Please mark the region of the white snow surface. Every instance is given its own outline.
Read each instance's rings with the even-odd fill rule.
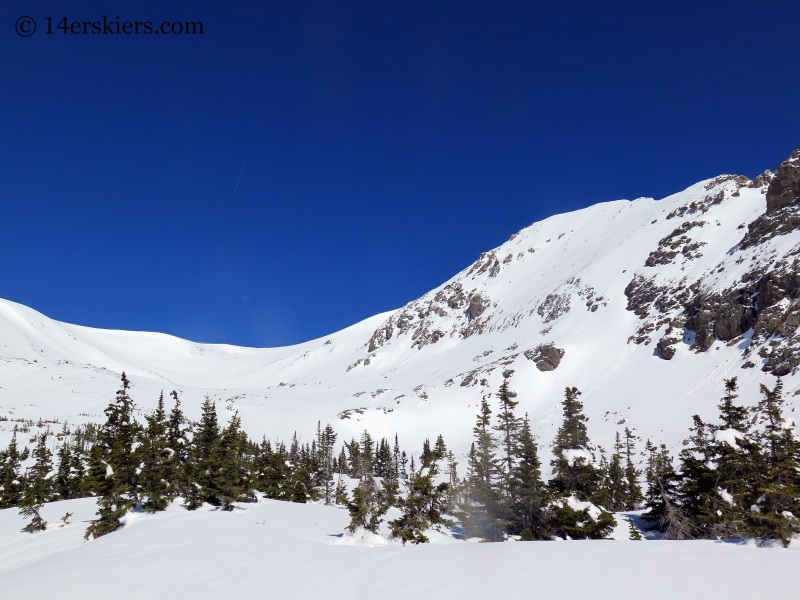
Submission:
[[[564,458],[570,467],[574,466],[576,460],[582,460],[583,464],[588,465],[593,463],[592,454],[583,449],[567,449],[562,452],[563,459]]]
[[[42,514],[52,527],[35,535],[21,531],[23,521],[14,510],[0,510],[0,588],[3,600],[49,600],[53,598],[80,598],[84,600],[182,599],[215,600],[222,598],[342,599],[495,598],[534,594],[538,598],[590,598],[597,600],[646,597],[652,600],[682,598],[724,598],[728,600],[795,596],[800,579],[797,547],[761,549],[749,544],[711,542],[627,541],[627,522],[619,517],[621,539],[607,541],[463,543],[443,535],[433,535],[431,544],[415,546],[393,542],[378,546],[335,544],[348,520],[345,509],[266,500],[229,513],[204,509],[189,513],[176,506],[156,515],[134,514],[123,529],[93,541],[83,542],[84,529],[95,508],[91,498],[47,504]],[[71,524],[60,528],[59,519],[67,510],[74,513]]]
[[[800,243],[800,230],[776,237],[760,247],[735,250],[749,223],[765,211],[764,188],[738,188],[732,179],[718,184],[709,179],[661,200],[643,198],[603,203],[534,223],[479,259],[493,269],[466,268],[433,291],[397,310],[381,314],[319,339],[288,347],[258,348],[196,343],[160,333],[102,330],[57,322],[26,306],[0,299],[0,418],[65,420],[72,424],[104,420],[103,411],[118,388],[122,370],[132,381],[132,396],[144,413],[154,408],[160,391],[179,390],[186,415],[196,420],[205,394],[217,400],[222,420],[237,410],[250,437],[288,440],[296,430],[304,442],[310,440],[318,421],[331,423],[343,441],[368,429],[374,438],[399,436],[401,445],[409,452],[418,452],[424,439],[439,435],[464,458],[481,398],[495,393],[506,372],[522,413],[528,413],[547,465],[549,446],[560,420],[564,387],[576,386],[582,391],[591,442],[609,448],[621,424],[676,451],[687,434],[693,413],[714,423],[724,377],[739,376],[741,401],[751,405],[758,397],[758,384],[774,385],[774,377],[757,368],[741,369],[747,337],[732,346],[718,341],[707,353],[689,351],[690,331],[669,362],[658,357],[654,347],[666,326],[650,334],[652,342],[639,345],[627,341],[643,321],[626,308],[625,287],[637,273],[666,282],[705,277],[705,286],[731,286],[756,264],[769,263]],[[695,241],[705,243],[698,258],[647,268],[643,264],[660,240],[688,220],[707,222],[686,233]],[[540,371],[524,352],[550,341],[566,353],[554,371]],[[467,295],[478,294],[487,302],[477,320],[462,307],[451,308],[444,299],[458,283]],[[672,211],[722,191],[725,199],[704,213],[666,218]],[[375,332],[391,327],[391,336],[370,351],[369,343]],[[0,445],[7,445],[14,422],[0,421]],[[435,334],[436,341],[420,347],[414,333]],[[800,385],[796,375],[784,377],[785,389],[791,393]],[[401,317],[413,320],[414,327],[403,334],[397,325]],[[465,336],[462,331],[478,322],[481,330]],[[562,311],[549,312],[559,302]]]
[[[734,429],[720,429],[713,432],[714,440],[719,443],[725,443],[734,448],[739,449],[738,440],[744,437],[743,433]]]

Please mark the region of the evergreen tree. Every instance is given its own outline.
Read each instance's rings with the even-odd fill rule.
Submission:
[[[583,413],[583,404],[577,399],[581,392],[575,387],[566,389],[562,406],[564,418],[553,442],[553,452],[554,458],[551,462],[554,474],[549,484],[555,493],[562,496],[574,496],[581,501],[592,501],[600,490],[599,484],[602,474],[592,463],[591,447],[586,426],[587,418]]]
[[[44,432],[39,437],[39,441],[33,453],[35,464],[28,468],[25,479],[24,492],[19,504],[19,514],[30,521],[26,528],[31,533],[45,530],[48,524],[40,515],[40,511],[44,504],[52,500],[52,454],[47,445],[48,432]]]
[[[365,431],[362,438],[363,445],[360,457],[356,464],[356,474],[359,479],[359,483],[353,491],[353,499],[347,505],[350,515],[351,521],[347,528],[350,532],[354,532],[360,528],[373,533],[377,533],[379,525],[382,521],[382,517],[388,509],[383,500],[373,476],[373,466],[370,453],[365,453],[365,448],[371,448],[369,434]]]
[[[172,453],[168,447],[168,425],[166,413],[164,409],[164,399],[162,390],[159,398],[156,410],[153,414],[146,417],[147,425],[142,435],[142,439],[138,451],[140,461],[140,478],[143,500],[142,507],[149,512],[155,512],[166,509],[169,499],[170,460]]]
[[[793,535],[800,533],[800,521],[795,515],[800,514],[800,446],[792,426],[788,426],[783,416],[784,404],[782,381],[778,378],[773,390],[762,384],[760,388],[763,397],[757,406],[758,421],[763,428],[759,436],[762,453],[756,480],[756,499],[747,516],[747,520],[751,533],[763,541],[777,540],[787,547]]]
[[[22,477],[20,471],[20,463],[21,459],[17,444],[17,429],[15,425],[11,441],[8,447],[2,454],[0,462],[0,509],[18,506],[23,494]]]
[[[82,484],[80,473],[75,473],[74,470],[76,463],[71,446],[68,440],[65,440],[59,448],[57,453],[58,461],[53,486],[53,496],[59,500],[63,500],[80,497]]]
[[[757,497],[752,494],[755,489],[760,455],[758,444],[751,433],[747,408],[734,404],[738,391],[737,377],[725,380],[725,393],[718,407],[720,411],[720,425],[713,428],[714,439],[711,444],[711,451],[716,467],[716,485],[723,500],[719,507],[721,514],[718,525],[719,535],[730,538],[747,535],[747,528],[745,523],[746,513]]]
[[[629,529],[629,540],[642,540],[643,538],[639,530],[636,526],[632,518],[628,517]]]
[[[633,461],[633,456],[635,451],[635,447],[634,443],[635,437],[630,429],[626,427],[624,432],[625,440],[624,444],[625,454],[624,481],[624,500],[622,508],[626,510],[634,510],[642,503],[644,499],[639,481],[641,471],[637,469]]]
[[[691,429],[690,445],[681,451],[680,483],[678,490],[679,503],[684,514],[693,521],[693,537],[700,537],[714,539],[718,536],[722,504],[726,504],[718,492],[716,465],[713,461],[711,442],[707,427],[697,414],[693,416],[694,425]]]
[[[317,430],[317,442],[316,447],[318,455],[319,469],[316,484],[322,487],[322,495],[326,505],[331,505],[334,501],[333,474],[336,470],[335,465],[335,460],[334,449],[337,435],[329,423],[324,429],[320,429],[320,424],[318,421]]]
[[[678,476],[675,472],[669,452],[663,443],[658,449],[648,440],[646,447],[648,454],[648,465],[646,473],[648,484],[645,506],[647,510],[641,517],[646,521],[654,523],[654,528],[664,533],[666,538],[676,540],[691,539],[695,538],[695,529],[691,520],[680,507],[677,488]]]
[[[189,484],[186,491],[187,506],[189,510],[197,509],[205,502],[217,505],[214,480],[219,468],[216,462],[219,456],[217,449],[220,439],[220,431],[215,404],[207,395],[201,407],[201,419],[197,430],[194,434],[191,443],[189,458],[186,467]]]
[[[288,457],[279,444],[273,452],[270,442],[264,438],[254,461],[254,471],[253,475],[255,486],[266,498],[289,501],[292,497],[291,483],[291,473],[287,465]]]
[[[577,506],[574,497],[557,499],[549,505],[549,516],[547,524],[554,534],[565,539],[606,539],[616,525],[614,517],[609,513],[591,504],[585,507]]]
[[[502,449],[502,467],[505,484],[507,488],[509,478],[514,465],[515,447],[516,438],[520,427],[519,420],[514,414],[514,410],[519,402],[513,400],[515,394],[509,390],[508,380],[505,378],[497,394],[499,401],[499,407],[497,420],[497,424],[493,429],[499,433],[499,443]]]
[[[468,537],[480,537],[488,541],[502,541],[505,524],[503,509],[497,485],[501,472],[501,467],[496,457],[497,441],[492,432],[491,421],[491,409],[484,398],[473,430],[474,438],[468,457],[468,472],[463,488],[463,501],[458,508],[457,515]]]
[[[166,459],[165,470],[165,477],[167,484],[167,494],[169,499],[187,495],[188,489],[188,481],[186,469],[186,464],[188,459],[189,445],[185,431],[183,426],[186,420],[180,406],[180,401],[177,391],[173,390],[171,394],[174,404],[169,416],[167,427],[166,451],[168,455]]]
[[[133,416],[134,404],[128,393],[130,384],[124,372],[121,378],[121,387],[117,392],[116,398],[105,410],[107,420],[99,434],[95,453],[90,455],[90,472],[96,492],[99,495],[97,517],[87,528],[86,537],[98,537],[114,531],[121,526],[120,518],[132,507],[139,502],[138,462],[132,448],[139,434],[139,427]]]
[[[426,438],[423,443],[423,449],[420,455],[420,468],[423,469],[429,467],[434,461],[434,454],[431,448],[429,439]]]
[[[435,479],[438,472],[435,459],[428,468],[423,467],[419,472],[412,474],[405,484],[406,490],[406,497],[401,501],[400,508],[403,514],[398,518],[388,523],[393,537],[401,540],[403,544],[410,542],[414,544],[427,543],[430,539],[423,533],[431,527],[450,524],[442,514],[447,501],[448,483],[435,484]]]
[[[435,445],[433,450],[434,460],[436,462],[444,460],[447,456],[448,451],[442,435],[440,433],[436,440]]]
[[[245,502],[250,499],[249,488],[250,474],[246,464],[245,454],[247,445],[247,437],[241,429],[241,423],[237,413],[232,416],[228,425],[222,432],[218,443],[213,448],[209,467],[212,475],[206,498],[212,505],[219,506],[226,511],[233,511],[233,502]]]
[[[619,432],[617,430],[615,438],[614,450],[607,464],[606,473],[606,482],[605,486],[608,492],[608,499],[607,508],[613,512],[616,512],[623,509],[627,505],[625,475],[622,464],[622,454],[623,446]]]
[[[526,414],[518,435],[515,454],[516,463],[512,470],[509,482],[510,503],[510,532],[521,536],[522,541],[550,539],[551,534],[547,525],[547,508],[549,501],[548,489],[541,478],[541,465],[538,456],[538,446],[534,440],[529,421]]]

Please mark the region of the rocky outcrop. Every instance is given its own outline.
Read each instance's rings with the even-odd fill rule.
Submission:
[[[800,149],[794,151],[788,160],[781,164],[769,186],[766,193],[767,215],[772,214],[786,207],[796,204],[800,201]]]
[[[705,242],[694,242],[689,236],[684,235],[694,228],[706,226],[707,221],[686,221],[667,236],[660,240],[659,244],[657,249],[651,252],[645,262],[645,266],[652,267],[671,263],[679,252],[688,260],[702,256],[697,250],[705,244]]]
[[[535,348],[524,351],[524,356],[529,360],[534,362],[537,369],[544,372],[556,370],[565,354],[565,350],[557,347],[552,343],[539,345]]]
[[[748,226],[748,232],[739,244],[739,249],[745,249],[762,243],[777,236],[783,235],[800,228],[800,150],[796,150],[787,161],[781,164],[773,176],[766,190],[766,196],[767,208],[765,214],[754,221]]]

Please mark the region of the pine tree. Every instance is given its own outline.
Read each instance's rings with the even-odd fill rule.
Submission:
[[[508,380],[505,378],[497,394],[499,401],[499,407],[497,420],[497,424],[493,429],[499,433],[499,443],[502,449],[503,456],[502,459],[504,482],[507,488],[509,477],[514,465],[515,447],[516,438],[520,427],[519,420],[514,414],[514,410],[519,403],[511,398],[517,395],[509,390]]]
[[[197,430],[192,438],[189,456],[186,467],[188,482],[186,493],[187,507],[190,511],[196,509],[206,502],[216,505],[217,501],[214,488],[214,478],[220,466],[215,463],[219,456],[217,449],[220,439],[220,431],[215,404],[207,395],[201,407],[201,419]]]
[[[324,429],[320,429],[320,424],[318,421],[317,430],[317,448],[319,467],[319,471],[316,484],[322,487],[322,494],[325,504],[330,506],[334,501],[333,474],[335,471],[335,460],[334,449],[337,435],[329,423]]]
[[[290,500],[292,495],[290,488],[291,474],[287,464],[288,458],[280,445],[273,451],[270,442],[264,438],[254,461],[254,471],[253,475],[254,485],[267,498],[278,500]]]
[[[353,491],[353,499],[347,505],[351,521],[347,528],[350,532],[354,532],[360,528],[373,533],[377,533],[382,517],[388,509],[382,498],[373,475],[373,466],[371,447],[371,438],[366,431],[362,434],[360,454],[355,463],[355,473],[360,482]]]
[[[163,390],[159,398],[156,410],[153,414],[146,417],[147,425],[142,435],[141,444],[138,449],[140,460],[140,478],[143,500],[142,507],[149,512],[154,512],[165,510],[169,502],[169,494],[170,460],[172,453],[168,447],[168,424],[164,407]]]
[[[121,387],[117,392],[116,398],[105,410],[107,419],[99,435],[95,453],[90,455],[90,472],[96,492],[99,495],[97,517],[87,528],[86,537],[98,537],[114,531],[121,526],[120,519],[128,510],[139,502],[138,461],[133,449],[139,434],[140,429],[133,416],[134,404],[128,393],[130,384],[124,372],[121,378]],[[101,473],[105,465],[105,474]]]
[[[658,449],[648,440],[645,447],[648,454],[648,464],[646,474],[648,485],[645,506],[647,510],[642,516],[645,521],[654,523],[654,528],[664,533],[666,538],[675,540],[692,539],[696,536],[694,525],[690,518],[684,513],[679,504],[677,488],[678,476],[675,472],[669,452],[663,443]]]
[[[639,481],[641,471],[637,469],[633,461],[633,457],[635,450],[635,437],[630,429],[626,427],[624,433],[625,440],[624,444],[625,454],[624,481],[624,503],[622,508],[626,510],[634,510],[642,503],[644,499]]]
[[[720,412],[720,425],[713,427],[713,440],[711,444],[711,451],[716,468],[716,485],[723,500],[719,507],[721,514],[718,525],[719,534],[724,537],[731,538],[747,535],[747,528],[745,522],[746,513],[757,497],[752,494],[755,488],[760,453],[757,441],[751,433],[748,418],[748,409],[733,402],[737,397],[737,377],[725,380],[725,393],[718,407]]]
[[[165,450],[168,454],[165,466],[165,476],[167,484],[167,494],[169,499],[187,495],[188,485],[188,479],[186,469],[189,445],[184,429],[185,417],[180,407],[180,401],[177,391],[173,390],[171,395],[175,404],[170,412],[167,429],[167,438]]]
[[[548,489],[541,478],[541,465],[538,456],[538,446],[534,440],[529,421],[526,414],[518,435],[515,454],[516,463],[512,470],[509,482],[510,506],[510,532],[521,536],[522,541],[550,539],[551,534],[547,525],[547,507],[550,499]]]
[[[81,481],[80,474],[74,472],[76,462],[73,456],[73,451],[68,440],[65,440],[59,448],[57,453],[58,461],[53,486],[53,496],[59,500],[63,500],[80,497],[81,493]]]
[[[45,530],[48,524],[40,515],[40,511],[44,504],[52,500],[52,454],[47,445],[48,432],[44,432],[39,437],[38,443],[33,452],[35,463],[28,469],[25,479],[24,493],[19,503],[19,512],[22,517],[31,519],[26,528],[31,533]]]
[[[577,399],[581,392],[575,387],[566,389],[562,405],[564,420],[557,433],[553,443],[553,451],[554,459],[550,462],[553,469],[553,477],[550,482],[550,486],[556,494],[567,497],[574,496],[581,501],[592,501],[599,490],[601,472],[592,465],[591,454],[592,447],[589,442],[586,424],[588,420],[583,413],[583,404]]]
[[[437,462],[444,460],[447,456],[448,451],[442,435],[440,433],[436,440],[433,451],[434,457],[434,461]]]
[[[496,457],[497,441],[492,432],[491,421],[491,409],[484,398],[473,430],[474,438],[468,457],[468,472],[462,489],[463,499],[456,513],[468,537],[480,537],[487,541],[499,541],[503,539],[505,523],[502,505],[497,486],[502,469]]]
[[[758,496],[747,515],[747,520],[751,533],[761,539],[762,543],[771,540],[780,541],[784,547],[788,546],[792,536],[800,532],[800,521],[795,515],[800,514],[800,446],[793,427],[788,427],[783,415],[784,404],[782,381],[778,378],[775,387],[771,390],[763,384],[760,387],[762,398],[757,407],[758,420],[764,429],[759,436],[762,453],[756,480],[756,492]]]
[[[447,501],[448,483],[435,484],[435,479],[438,472],[435,459],[428,468],[424,467],[417,473],[413,473],[405,484],[406,494],[400,505],[402,513],[400,517],[389,522],[391,533],[394,538],[401,540],[404,545],[407,541],[413,544],[427,543],[430,539],[423,533],[430,527],[450,524],[442,514]]]
[[[212,476],[206,498],[215,506],[220,506],[222,510],[229,511],[234,510],[233,502],[245,502],[250,498],[249,491],[250,474],[246,466],[245,454],[247,443],[247,437],[241,429],[240,419],[237,413],[232,416],[228,425],[222,432],[218,443],[213,447],[210,466]]]
[[[632,518],[628,517],[629,529],[629,540],[642,540],[643,538],[638,528],[635,524]]]
[[[423,443],[423,447],[422,451],[420,455],[420,468],[424,469],[428,467],[433,463],[434,459],[434,454],[431,448],[429,439],[426,438]]]
[[[714,539],[718,536],[722,504],[725,504],[717,489],[717,477],[716,466],[713,461],[711,442],[707,427],[697,414],[693,418],[694,425],[691,429],[690,445],[681,451],[680,482],[678,490],[679,503],[685,516],[693,521],[693,537],[700,537]]]
[[[605,486],[608,491],[608,499],[607,508],[613,512],[616,512],[623,509],[627,504],[625,479],[625,475],[622,464],[622,454],[623,446],[619,432],[617,430],[615,438],[614,450],[607,465],[606,474],[606,482]]]
[[[15,425],[11,441],[8,447],[2,454],[0,462],[0,509],[18,506],[23,494],[22,477],[20,471],[20,463],[21,459],[17,444],[17,429]]]

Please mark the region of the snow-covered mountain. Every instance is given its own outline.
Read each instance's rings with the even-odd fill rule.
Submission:
[[[566,385],[582,389],[592,440],[608,446],[616,429],[624,424],[673,448],[684,438],[693,413],[713,420],[724,377],[738,376],[744,402],[756,399],[758,384],[783,376],[788,391],[800,393],[800,351],[793,338],[800,319],[798,260],[800,246],[800,150],[774,172],[767,171],[755,179],[726,175],[703,181],[667,198],[612,201],[552,217],[527,227],[440,286],[398,310],[378,315],[325,337],[294,346],[264,349],[194,343],[163,334],[100,330],[56,322],[28,307],[0,300],[0,418],[82,422],[100,419],[124,369],[133,382],[133,399],[145,410],[153,407],[160,391],[180,390],[185,411],[194,418],[206,393],[230,411],[238,411],[249,435],[287,438],[295,429],[307,439],[319,421],[330,422],[346,438],[367,428],[375,436],[399,434],[404,446],[417,449],[424,438],[443,434],[449,445],[465,450],[481,397],[494,393],[506,377],[546,447],[560,420],[560,402]],[[0,445],[6,445],[13,422],[0,422]]]

